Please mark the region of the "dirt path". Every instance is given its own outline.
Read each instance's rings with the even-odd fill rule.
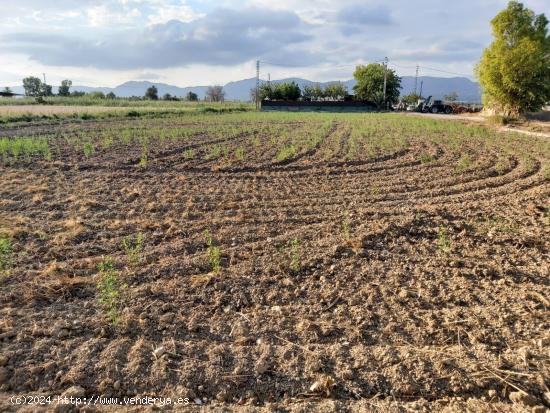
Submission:
[[[479,114],[465,115],[454,115],[438,114],[409,112],[405,112],[406,116],[410,116],[425,117],[435,119],[446,120],[463,121],[479,123],[486,123],[487,119]],[[497,129],[501,132],[518,133],[526,135],[546,138],[550,138],[550,132],[537,132],[529,130],[523,129],[522,126],[504,126]]]

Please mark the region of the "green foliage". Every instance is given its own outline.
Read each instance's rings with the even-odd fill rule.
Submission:
[[[208,261],[211,268],[214,273],[219,273],[221,269],[221,249],[219,246],[215,246],[213,240],[212,236],[209,230],[205,230],[204,235],[206,240]]]
[[[426,152],[422,152],[420,155],[420,162],[423,164],[431,163],[431,162],[435,161],[436,157],[431,154]]]
[[[294,82],[285,82],[276,84],[266,83],[260,86],[260,99],[280,100],[284,100],[295,101],[299,99],[301,95],[301,91],[299,85],[293,81]]]
[[[58,91],[58,95],[61,96],[70,96],[70,88],[72,85],[72,81],[70,80],[63,80],[60,85]]]
[[[112,92],[110,92],[105,96],[107,100],[108,99],[116,99],[116,97],[115,93],[111,91]]]
[[[404,96],[401,98],[404,103],[408,105],[415,104],[417,103],[419,99],[421,99],[420,95],[413,92],[409,94]]]
[[[51,159],[51,153],[47,138],[29,137],[19,137],[17,138],[0,138],[0,156],[5,162],[9,162],[12,160],[17,160],[22,157],[28,159],[32,156],[41,154],[44,159],[49,160]]]
[[[463,154],[459,160],[458,161],[456,166],[456,170],[459,172],[463,172],[471,168],[473,164],[473,162],[469,154]]]
[[[95,149],[93,144],[91,141],[87,141],[83,143],[83,150],[85,157],[89,157],[94,154]]]
[[[140,264],[142,260],[141,254],[143,250],[143,233],[138,233],[135,237],[127,236],[122,239],[121,245],[131,266],[136,266]]]
[[[439,227],[438,232],[437,244],[439,251],[445,254],[448,254],[451,250],[451,241],[448,235],[447,228],[445,227]]]
[[[184,159],[192,159],[194,157],[194,153],[195,154],[193,149],[188,149],[184,151],[183,154]]]
[[[543,14],[537,15],[517,1],[510,1],[507,8],[498,14],[491,22],[493,31],[494,41],[484,52],[476,69],[476,73],[483,90],[483,98],[485,105],[498,113],[506,115],[518,115],[524,112],[540,110],[542,106],[550,100],[550,38],[548,34],[548,20]]]
[[[34,97],[41,96],[42,88],[42,81],[37,77],[30,76],[23,79],[23,87],[25,91],[25,95]]]
[[[93,100],[98,100],[105,99],[106,97],[106,95],[101,91],[93,91],[95,92],[91,92],[87,95]]]
[[[350,218],[349,211],[345,211],[342,223],[342,228],[345,240],[348,241],[350,240]]]
[[[358,65],[355,70],[354,77],[357,82],[353,89],[357,98],[363,100],[372,101],[381,108],[384,106],[384,81],[385,71],[387,71],[386,94],[386,101],[391,104],[397,102],[399,98],[401,86],[401,79],[394,70],[386,68],[381,64],[374,63],[366,65]]]
[[[324,96],[331,99],[336,101],[343,100],[348,93],[346,86],[341,82],[335,82],[326,86],[323,92]]]
[[[143,145],[142,147],[142,151],[140,157],[139,166],[145,168],[147,167],[148,163],[148,149],[146,145]]]
[[[279,150],[276,155],[276,160],[279,161],[284,161],[295,156],[296,156],[297,150],[295,145],[291,144],[290,145],[286,145],[279,149]]]
[[[146,89],[145,95],[145,98],[152,100],[158,100],[158,89],[155,87],[157,86],[152,85]]]
[[[105,308],[108,317],[113,325],[117,325],[120,315],[122,290],[125,288],[124,284],[120,281],[118,272],[115,267],[115,263],[113,259],[108,257],[98,264],[98,270],[99,272],[98,277],[97,288],[100,304]]]
[[[301,267],[301,243],[299,239],[296,238],[290,241],[290,268],[295,271],[298,271]]]
[[[195,93],[191,91],[190,91],[186,94],[185,99],[186,100],[190,102],[194,102],[198,101],[198,95]]]
[[[244,149],[241,147],[237,147],[239,148],[236,148],[234,153],[235,159],[239,160],[240,161],[244,160]]]
[[[13,246],[11,238],[5,234],[0,234],[0,277],[8,276],[13,264],[12,262],[13,258]]]
[[[52,87],[52,86],[45,83],[41,83],[40,92],[40,96],[42,97],[46,97],[53,96]]]

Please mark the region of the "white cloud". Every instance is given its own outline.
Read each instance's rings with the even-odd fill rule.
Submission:
[[[271,72],[273,78],[288,76],[310,77],[315,80],[329,80],[336,76],[345,79],[351,77],[354,63],[377,60],[385,56],[404,67],[423,65],[469,74],[482,49],[491,39],[489,20],[506,5],[508,0],[467,0],[443,3],[439,0],[423,0],[417,3],[406,0],[281,0],[73,0],[16,0],[2,10],[4,23],[0,28],[0,66],[5,73],[4,80],[47,71],[65,78],[108,85],[146,74],[157,76],[166,82],[175,84],[220,83],[254,75],[253,61],[257,58],[268,61],[290,64],[287,68],[262,66],[262,73]],[[550,2],[546,0],[524,0],[525,5],[550,17]],[[296,16],[295,20],[275,20],[285,13]],[[414,73],[414,69],[399,69],[402,75]],[[217,11],[220,6],[230,11],[224,14]],[[263,24],[254,24],[259,18]]]

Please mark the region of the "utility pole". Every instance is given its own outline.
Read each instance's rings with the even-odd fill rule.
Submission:
[[[423,84],[423,80],[421,81],[420,90],[420,99],[422,99],[422,94]]]
[[[415,82],[414,91],[415,96],[417,94],[418,74],[419,76],[419,65],[417,65],[416,68]]]
[[[46,84],[46,75],[47,74],[43,73],[44,84]]]
[[[386,97],[387,83],[387,73],[388,59],[389,58],[385,57],[384,62],[384,79],[383,92],[384,104],[384,108],[387,109]]]
[[[268,73],[268,85],[270,85],[270,73]]]
[[[259,80],[260,66],[260,62],[258,59],[256,62],[256,94],[255,98],[256,104],[256,110],[258,110],[260,106],[259,99],[259,88],[260,84]]]

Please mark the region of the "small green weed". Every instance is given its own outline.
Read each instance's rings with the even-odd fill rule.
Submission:
[[[219,246],[215,246],[212,236],[209,230],[205,230],[204,235],[206,239],[207,251],[208,261],[211,268],[214,273],[219,273],[221,269],[221,249]]]
[[[448,254],[451,250],[451,241],[448,235],[447,228],[445,227],[439,227],[438,233],[437,244],[439,251],[445,254]]]
[[[290,268],[295,271],[298,271],[301,267],[301,243],[299,239],[295,238],[290,243]]]
[[[90,141],[86,141],[85,143],[84,141],[83,148],[84,156],[88,158],[89,157],[93,155],[95,150],[93,143]]]
[[[139,166],[145,168],[147,167],[148,163],[148,152],[146,147],[144,147],[143,146],[141,155],[140,157]]]
[[[115,267],[115,263],[113,259],[108,257],[98,264],[99,278],[97,288],[99,296],[99,303],[105,308],[108,318],[114,326],[118,323],[120,317],[121,303],[121,297],[124,286],[119,278],[118,272]]]
[[[241,147],[237,147],[239,148],[236,148],[234,153],[235,159],[239,160],[240,161],[244,160],[244,149]]]
[[[143,233],[139,233],[134,237],[128,236],[124,237],[121,243],[123,249],[131,266],[137,266],[142,260],[141,254],[143,250]]]
[[[344,236],[345,241],[349,241],[350,237],[350,216],[348,211],[345,211],[342,223],[342,228]]]
[[[427,153],[421,153],[419,157],[420,161],[422,164],[426,164],[434,162],[436,158],[435,157],[434,155]]]
[[[276,160],[279,161],[284,161],[295,156],[297,152],[296,146],[294,145],[288,145],[284,146],[280,149],[279,150],[276,155]]]
[[[13,246],[11,238],[7,235],[3,234],[0,234],[0,277],[8,276],[12,267],[13,263]]]
[[[459,160],[458,161],[456,167],[457,172],[463,172],[471,168],[473,164],[473,162],[469,154],[463,154]]]

